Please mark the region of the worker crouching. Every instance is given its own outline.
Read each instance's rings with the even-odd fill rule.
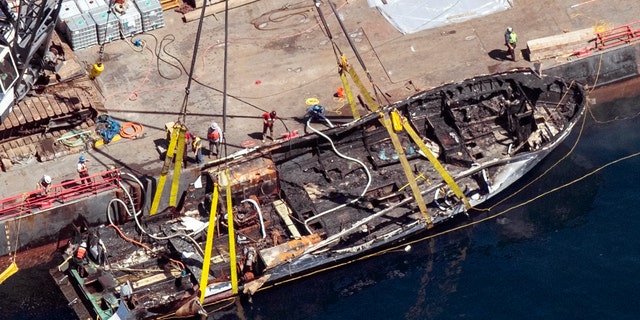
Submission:
[[[332,129],[334,126],[326,116],[325,107],[319,104],[319,100],[315,98],[308,98],[305,103],[309,106],[305,115],[305,121],[308,125],[311,120],[321,121],[326,123]]]

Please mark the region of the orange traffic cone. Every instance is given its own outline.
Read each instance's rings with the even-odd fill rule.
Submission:
[[[336,96],[339,98],[345,98],[344,88],[340,87],[341,88],[338,88],[336,92]]]

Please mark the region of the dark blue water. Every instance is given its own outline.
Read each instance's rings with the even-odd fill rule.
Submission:
[[[637,295],[640,288],[640,217],[637,202],[640,198],[640,155],[611,165],[573,184],[498,216],[494,219],[414,244],[409,252],[400,250],[358,262],[311,277],[258,292],[251,303],[244,301],[223,313],[211,314],[208,319],[553,319],[638,319],[640,311]],[[595,122],[589,114],[577,146],[571,150],[580,128],[542,164],[529,175],[530,180],[540,175],[562,157],[570,153],[562,162],[524,191],[496,206],[490,213],[497,214],[550,190],[580,178],[613,161],[640,151],[640,118],[633,117],[640,111],[640,95],[591,106],[594,116],[601,121],[629,117],[608,123]],[[44,267],[22,271],[0,286],[0,319],[73,319]],[[524,182],[507,191],[507,195],[515,192]]]

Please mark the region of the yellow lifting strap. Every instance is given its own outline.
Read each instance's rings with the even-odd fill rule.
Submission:
[[[354,68],[349,66],[346,60],[346,56],[343,54],[341,57],[340,72],[341,78],[346,92],[351,92],[350,88],[348,85],[346,77],[342,78],[346,70],[360,91],[371,110],[376,111],[380,109],[379,105],[375,101],[369,92],[364,86]],[[353,110],[355,110],[355,100],[351,101],[349,101]],[[351,99],[353,100],[353,95],[351,95]],[[349,97],[349,95],[346,96]],[[354,115],[355,118],[355,112]]]
[[[152,203],[150,210],[149,215],[155,215],[157,212],[162,195],[164,187],[171,163],[174,158],[174,153],[176,150],[176,146],[184,148],[184,142],[186,129],[177,123],[172,129],[170,141],[166,153],[164,162],[158,182],[157,188]],[[182,166],[182,155],[176,159],[175,159],[177,167],[179,162]],[[174,179],[173,184],[179,183],[179,179]],[[183,128],[185,133],[182,133]],[[178,140],[182,137],[181,141]],[[174,191],[172,186],[172,192]],[[177,194],[177,187],[176,192]]]
[[[432,222],[431,216],[428,214],[426,205],[422,196],[416,180],[411,169],[411,167],[407,159],[401,143],[393,127],[391,120],[387,118],[383,112],[380,112],[380,120],[388,132],[396,152],[397,153],[405,174],[421,213],[427,222],[428,226],[431,226]]]
[[[238,284],[236,266],[236,258],[235,237],[232,202],[231,195],[231,185],[229,177],[229,170],[227,169],[225,173],[226,175],[226,182],[227,180],[226,190],[228,225],[228,229],[230,264],[230,273],[232,289],[232,292],[235,296],[238,292]]]
[[[346,75],[348,73],[347,68],[346,58],[343,54],[341,58],[341,63],[339,72],[342,84],[349,104],[351,108],[352,114],[355,120],[360,119],[360,115],[350,86],[349,85]]]
[[[355,100],[347,79],[345,72],[341,71],[340,76],[343,86],[345,90],[345,94],[347,98],[347,100],[351,108],[352,114],[354,119],[360,119],[360,115],[356,105]]]
[[[186,128],[185,126],[181,126],[177,129],[179,130],[175,156],[176,157],[174,167],[173,177],[170,195],[169,206],[175,207],[177,204],[177,198],[179,187],[181,170],[182,166],[183,154],[188,151],[186,149],[185,151]]]
[[[1,284],[10,277],[16,273],[19,269],[15,261],[11,261],[13,262],[0,274],[0,284]]]
[[[463,201],[465,205],[466,209],[469,209],[471,207],[466,197],[457,184],[446,170],[440,163],[437,159],[430,151],[424,143],[421,138],[413,129],[406,118],[401,117],[397,110],[392,110],[392,119],[397,118],[402,124],[402,126],[417,145],[443,179],[451,189],[457,197]]]
[[[210,211],[209,223],[208,227],[205,247],[203,264],[201,277],[200,282],[200,302],[203,303],[205,298],[206,290],[208,283],[210,264],[211,258],[211,254],[213,247],[213,243],[215,228],[215,224],[217,211],[218,197],[219,199],[218,183],[215,183],[212,197],[212,201]]]

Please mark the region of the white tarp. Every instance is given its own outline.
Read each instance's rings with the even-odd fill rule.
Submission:
[[[509,0],[397,0],[368,0],[369,6],[378,8],[382,15],[395,27],[404,34],[414,33],[423,30],[461,22],[493,13],[505,10],[511,7]]]

